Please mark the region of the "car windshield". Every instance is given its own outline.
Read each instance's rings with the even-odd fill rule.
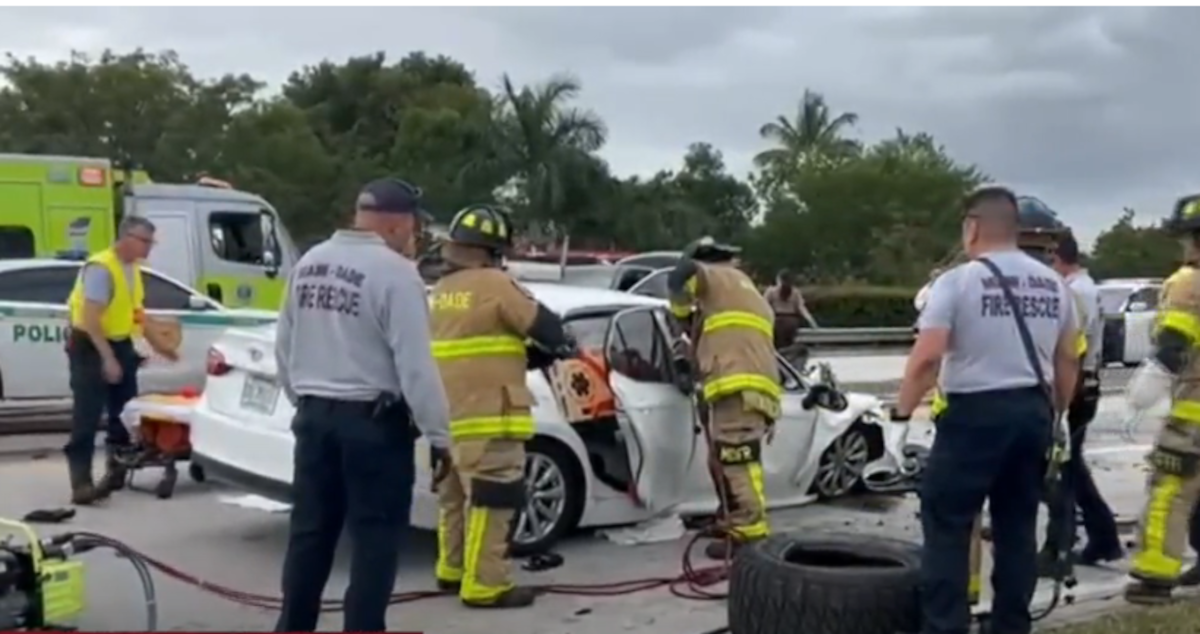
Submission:
[[[1099,301],[1102,314],[1115,314],[1120,312],[1122,307],[1128,298],[1132,293],[1132,289],[1128,288],[1109,287],[1111,288],[1099,288]]]

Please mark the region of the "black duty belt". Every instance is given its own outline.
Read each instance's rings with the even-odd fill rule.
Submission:
[[[388,395],[382,395],[371,400],[355,400],[341,399],[312,395],[300,395],[299,400],[299,407],[316,409],[333,416],[367,418],[379,420],[389,419],[394,420],[401,417],[411,422],[410,412],[405,401]]]

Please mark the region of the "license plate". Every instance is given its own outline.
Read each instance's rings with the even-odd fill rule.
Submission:
[[[240,402],[243,408],[269,415],[274,412],[279,393],[279,387],[274,381],[254,376],[247,376],[243,389]]]

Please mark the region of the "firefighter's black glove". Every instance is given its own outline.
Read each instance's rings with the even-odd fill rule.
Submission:
[[[690,358],[685,356],[675,355],[672,359],[672,363],[677,381],[681,388],[685,394],[690,394],[697,380],[694,366]]]
[[[431,490],[435,492],[445,478],[450,475],[451,461],[449,450],[430,446],[430,464],[432,473],[431,482]]]
[[[538,345],[535,344],[526,346],[527,369],[532,370],[539,370],[548,368],[554,364],[558,359],[555,355],[548,352]]]
[[[552,351],[553,355],[558,359],[568,359],[580,357],[580,350],[576,341],[570,334],[563,333],[566,335],[564,342]]]

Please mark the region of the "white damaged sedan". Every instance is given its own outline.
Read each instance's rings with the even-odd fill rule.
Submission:
[[[526,474],[528,501],[514,534],[515,547],[524,553],[544,549],[575,528],[632,524],[670,513],[693,515],[714,512],[718,506],[708,469],[708,448],[691,399],[675,386],[680,382],[671,359],[669,318],[665,301],[623,293],[559,285],[526,283],[526,287],[545,305],[559,314],[586,354],[547,371],[531,371],[526,379],[536,401],[537,436],[529,441]],[[782,416],[762,454],[767,499],[771,507],[794,506],[859,490],[902,491],[913,486],[905,456],[906,425],[886,421],[878,398],[863,394],[842,394],[826,380],[815,382],[778,358],[783,385]],[[279,501],[289,501],[294,441],[289,427],[294,410],[279,391],[272,352],[275,329],[271,326],[228,330],[210,350],[207,384],[193,419],[192,440],[195,459],[214,480]],[[430,490],[427,447],[419,440],[412,523],[428,530],[436,526],[437,504]]]

